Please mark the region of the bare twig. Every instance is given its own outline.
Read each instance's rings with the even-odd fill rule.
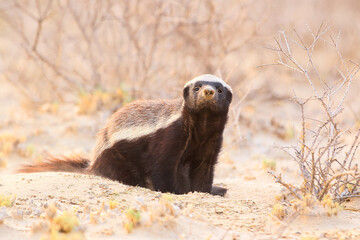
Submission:
[[[343,176],[349,175],[353,175],[355,173],[352,171],[350,172],[346,172],[340,173],[335,175],[326,182],[325,182],[323,190],[319,193],[319,200],[323,200],[322,199],[327,192],[328,192],[330,185],[334,180]]]
[[[352,62],[350,62],[356,66],[351,69],[347,67],[339,48],[338,44],[330,34],[332,45],[341,61],[342,66],[346,71],[344,75],[338,67],[337,69],[343,79],[334,85],[330,84],[322,78],[313,60],[313,54],[315,47],[319,40],[323,38],[329,27],[322,23],[315,34],[309,30],[313,38],[312,43],[308,47],[298,32],[294,29],[296,40],[292,39],[285,31],[280,32],[279,39],[275,39],[275,48],[268,48],[277,52],[278,56],[278,62],[272,65],[279,65],[290,68],[303,74],[305,79],[309,84],[313,92],[313,96],[304,100],[295,95],[293,99],[300,107],[301,115],[301,132],[298,141],[298,147],[293,147],[294,153],[290,152],[287,148],[281,148],[294,159],[298,164],[304,179],[306,194],[310,194],[320,200],[330,192],[334,199],[345,199],[345,196],[351,196],[356,195],[348,191],[343,195],[345,193],[339,193],[339,187],[353,185],[352,191],[358,188],[359,184],[357,173],[351,168],[353,159],[360,144],[360,129],[358,131],[349,147],[342,143],[342,136],[349,131],[340,129],[337,117],[343,110],[342,106],[349,92],[352,81],[360,69],[360,65]],[[323,114],[323,118],[316,118],[305,116],[305,108],[309,100],[315,100]],[[307,64],[303,65],[296,59],[288,39],[307,54]],[[276,176],[272,173],[276,181],[288,189],[295,196],[294,188],[291,187],[281,179],[281,175]],[[309,72],[314,73],[317,80],[322,83],[322,88],[317,89]],[[316,127],[307,127],[309,119],[319,126]],[[334,99],[339,96],[338,101]]]
[[[280,183],[282,185],[287,189],[291,192],[290,193],[294,195],[297,199],[301,199],[301,197],[295,192],[296,190],[290,185],[282,181],[281,174],[277,175],[276,176],[273,172],[269,171],[267,172],[270,173],[274,178],[276,183]]]

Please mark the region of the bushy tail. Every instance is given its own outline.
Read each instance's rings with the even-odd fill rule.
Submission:
[[[86,172],[88,165],[89,167],[90,160],[87,159],[79,156],[74,156],[64,157],[66,156],[55,158],[57,157],[50,156],[44,162],[36,164],[30,165],[23,165],[23,167],[16,172],[22,173],[41,172],[75,172],[82,173]]]

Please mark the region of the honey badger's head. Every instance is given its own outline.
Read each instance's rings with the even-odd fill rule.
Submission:
[[[227,113],[232,99],[232,90],[230,86],[226,84],[223,80],[213,75],[207,74],[197,77],[186,83],[184,87],[183,94],[185,106],[189,111],[194,113],[199,112],[207,111],[209,112],[222,114]]]

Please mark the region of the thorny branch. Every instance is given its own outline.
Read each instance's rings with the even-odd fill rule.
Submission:
[[[278,63],[273,65],[279,65],[296,71],[302,74],[309,84],[313,92],[313,96],[304,100],[296,96],[292,99],[299,105],[301,112],[301,132],[298,141],[298,146],[292,147],[295,153],[295,156],[289,152],[288,148],[281,148],[287,153],[292,156],[299,165],[304,181],[304,187],[298,188],[286,183],[282,180],[281,175],[276,175],[272,173],[276,181],[285,187],[293,195],[299,199],[307,194],[310,194],[321,201],[325,195],[330,194],[333,199],[340,201],[344,199],[359,195],[360,188],[359,183],[360,175],[357,169],[357,165],[353,166],[353,161],[360,143],[360,130],[359,128],[353,140],[349,145],[343,144],[343,136],[346,131],[341,130],[338,117],[343,110],[342,106],[349,92],[352,81],[360,69],[360,65],[350,61],[353,67],[348,67],[339,49],[339,45],[330,34],[331,47],[333,47],[341,63],[341,68],[345,69],[345,74],[337,68],[341,77],[340,81],[333,83],[322,76],[313,60],[313,56],[314,50],[320,39],[323,40],[330,27],[322,23],[315,34],[310,31],[313,38],[311,44],[307,46],[296,30],[293,30],[296,37],[296,40],[284,31],[280,32],[279,38],[275,38],[275,48],[268,48],[278,53]],[[307,105],[310,100],[314,103],[317,103],[322,112],[322,116],[318,118],[311,118],[306,116],[305,112]],[[290,43],[294,43],[303,51],[305,51],[307,58],[307,64],[301,64],[296,58],[294,52]],[[321,83],[322,88],[317,88],[313,78]],[[308,124],[310,119],[313,124]],[[349,186],[352,186],[349,191]]]
[[[284,182],[282,179],[281,174],[277,175],[276,176],[273,172],[269,171],[267,172],[272,175],[274,178],[276,183],[278,183],[282,185],[292,193],[297,199],[301,199],[301,198],[296,192],[296,188],[293,186]]]

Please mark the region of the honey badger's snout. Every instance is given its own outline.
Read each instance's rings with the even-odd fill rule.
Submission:
[[[205,86],[203,90],[203,94],[206,99],[211,99],[213,98],[215,93],[215,89],[211,86],[207,85],[209,86]]]

